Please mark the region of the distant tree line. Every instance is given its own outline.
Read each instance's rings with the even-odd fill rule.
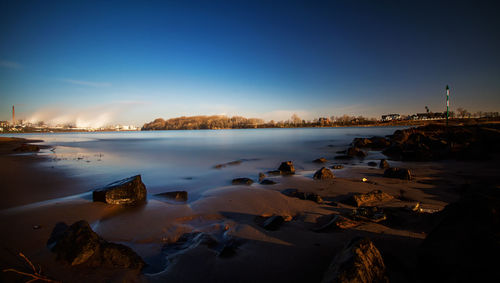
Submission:
[[[345,115],[337,117],[333,116],[329,118],[324,117],[306,121],[302,119],[294,113],[289,120],[281,121],[277,121],[272,120],[268,122],[264,122],[264,120],[256,118],[248,118],[237,116],[229,117],[220,115],[208,116],[193,116],[187,117],[183,116],[166,120],[159,118],[151,122],[144,124],[141,130],[181,130],[204,129],[231,129],[254,128],[285,128],[308,127],[320,127],[343,126],[365,125],[376,124],[379,122],[374,118],[366,118],[362,116],[353,116]]]

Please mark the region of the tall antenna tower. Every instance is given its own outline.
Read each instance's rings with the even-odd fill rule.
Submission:
[[[447,108],[446,113],[446,126],[448,126],[449,110],[449,98],[450,90],[448,84],[446,87],[446,104]]]
[[[15,108],[13,104],[12,109],[12,124],[15,125]]]

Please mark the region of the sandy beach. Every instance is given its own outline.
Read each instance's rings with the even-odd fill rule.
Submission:
[[[145,205],[130,207],[93,202],[88,182],[81,178],[67,175],[63,171],[37,166],[42,158],[33,153],[12,154],[12,150],[26,141],[21,139],[1,138],[0,177],[2,181],[2,197],[0,201],[0,228],[1,232],[0,269],[13,268],[27,270],[17,254],[22,251],[32,262],[43,266],[43,274],[55,280],[67,282],[320,282],[331,261],[350,239],[357,236],[369,237],[380,251],[387,268],[387,277],[393,282],[419,282],[417,250],[436,223],[409,218],[399,223],[359,220],[356,226],[347,229],[318,231],[317,228],[339,214],[347,214],[356,208],[345,201],[352,194],[380,190],[392,196],[390,200],[370,205],[388,208],[405,208],[420,203],[420,208],[429,214],[441,211],[445,206],[458,200],[462,186],[483,182],[498,184],[497,178],[500,174],[496,159],[485,161],[455,161],[403,162],[415,177],[411,181],[383,177],[384,169],[362,165],[352,167],[341,177],[329,180],[316,180],[303,176],[270,176],[277,184],[228,185],[204,191],[201,197],[191,202],[178,202],[151,195]],[[80,220],[86,220],[95,232],[107,241],[123,244],[133,249],[148,265],[141,271],[95,267],[71,266],[58,260],[47,244],[56,224],[63,222],[69,225]],[[291,188],[317,194],[323,199],[322,203],[287,196],[281,191]],[[215,244],[209,245],[188,239],[182,247],[174,246],[185,234],[201,232],[209,236]],[[285,221],[276,231],[263,229],[261,220],[274,215],[284,216]],[[11,272],[1,272],[0,279],[4,282],[24,282],[26,278]],[[221,251],[231,242],[230,256],[221,256]]]

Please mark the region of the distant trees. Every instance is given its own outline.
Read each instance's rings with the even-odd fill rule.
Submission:
[[[470,115],[470,113],[465,109],[461,107],[460,107],[456,109],[457,113],[457,114],[459,118],[464,118],[468,115]]]
[[[216,115],[212,116],[198,116],[184,117],[186,116],[165,120],[160,118],[156,119],[152,122],[144,124],[141,130],[180,130],[203,129],[221,129],[244,128],[255,128],[264,123],[263,119],[252,118],[248,118],[237,116],[231,117]]]

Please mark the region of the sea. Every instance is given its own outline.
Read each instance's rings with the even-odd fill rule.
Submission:
[[[347,175],[351,166],[367,166],[368,161],[377,161],[384,157],[379,151],[370,151],[365,160],[336,160],[337,152],[346,149],[355,137],[385,136],[405,127],[338,127],[336,128],[304,128],[196,130],[147,131],[87,132],[9,134],[3,135],[43,140],[42,144],[51,146],[36,153],[43,157],[40,166],[62,170],[72,176],[86,179],[90,190],[124,178],[140,174],[150,194],[181,190],[189,191],[191,199],[207,189],[230,185],[233,178],[246,177],[258,182],[258,173],[277,169],[282,161],[293,161],[298,175],[309,177],[322,167],[337,164],[343,164],[345,169],[334,171],[337,176]],[[317,164],[312,161],[322,156],[330,161],[325,164]]]

